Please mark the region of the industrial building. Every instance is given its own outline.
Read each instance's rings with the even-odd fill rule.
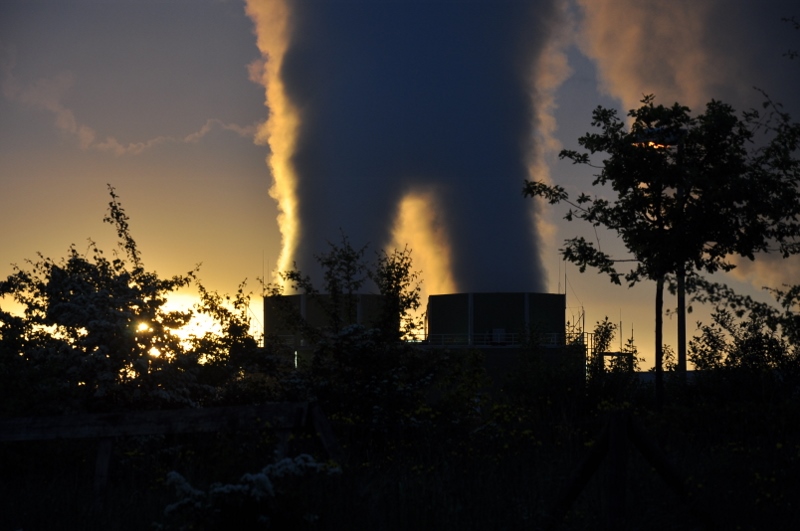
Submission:
[[[412,340],[422,348],[475,349],[483,352],[487,370],[496,385],[501,385],[504,378],[515,369],[520,360],[536,344],[539,356],[551,362],[574,368],[577,378],[583,378],[587,351],[566,338],[566,294],[511,292],[507,293],[465,293],[432,295],[428,299],[424,334]],[[264,304],[265,335],[276,336],[293,349],[297,358],[301,360],[309,356],[314,348],[313,334],[331,328],[331,312],[335,308],[339,315],[337,322],[342,326],[357,324],[370,328],[375,326],[381,314],[383,300],[380,295],[361,294],[333,303],[328,295],[299,294],[265,299]]]
[[[555,346],[564,343],[566,298],[564,294],[516,293],[469,293],[434,295],[429,297],[427,308],[426,342],[431,345],[493,347],[518,347],[535,335],[537,341]]]
[[[515,292],[511,293],[467,293],[432,295],[428,299],[425,330],[423,336],[415,338],[417,342],[431,346],[518,347],[535,335],[538,343],[555,346],[564,344],[566,295]],[[382,307],[382,296],[371,294],[352,295],[348,300],[345,295],[335,306],[328,294],[298,294],[264,299],[264,334],[279,336],[288,344],[301,348],[311,348],[309,341],[293,323],[299,318],[306,325],[318,330],[330,327],[333,311],[337,312],[341,325],[358,324],[369,328],[377,325]]]
[[[309,329],[320,331],[332,327],[332,315],[334,311],[338,316],[338,321],[344,326],[356,324],[369,328],[375,327],[381,315],[383,296],[374,294],[357,294],[350,296],[342,295],[340,300],[334,302],[328,294],[298,294],[264,298],[264,336],[278,336],[286,344],[296,349],[303,350],[314,348],[312,340],[303,330]]]

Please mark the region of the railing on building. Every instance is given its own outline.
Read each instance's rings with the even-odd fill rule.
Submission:
[[[418,338],[412,339],[412,341],[431,346],[465,346],[488,347],[519,347],[527,345],[536,345],[546,348],[557,348],[575,344],[586,344],[585,334],[543,333],[532,336],[527,334],[498,332],[491,333],[465,334],[434,334],[422,335]]]
[[[426,334],[422,332],[404,336],[405,341],[423,346],[438,347],[521,347],[527,345],[536,345],[546,348],[558,348],[566,346],[581,346],[589,351],[593,351],[593,333],[544,333],[533,335],[495,331],[488,333],[466,334]],[[276,336],[278,340],[285,345],[294,348],[307,348],[311,346],[308,341],[298,336],[289,334]]]

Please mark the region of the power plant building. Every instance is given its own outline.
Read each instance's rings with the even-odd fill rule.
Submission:
[[[432,295],[428,298],[424,335],[411,339],[422,348],[476,349],[483,352],[487,372],[498,387],[518,367],[521,357],[535,347],[544,360],[567,367],[575,373],[576,381],[584,377],[586,350],[573,341],[566,341],[566,295],[523,292],[502,293],[467,293]],[[307,359],[314,347],[314,342],[307,336],[309,327],[323,334],[331,332],[331,303],[329,295],[309,294],[264,298],[265,335],[275,336],[295,351],[295,361]],[[381,314],[384,299],[379,295],[353,295],[348,305],[339,305],[338,325],[342,327],[355,324],[370,328],[375,326]],[[291,319],[300,319],[305,328],[291,325]]]
[[[562,294],[516,293],[469,293],[434,295],[429,297],[427,308],[427,319],[426,342],[432,345],[466,345],[484,347],[519,346],[532,337],[541,343],[554,346],[564,344],[566,296]]]
[[[566,296],[562,294],[512,292],[508,293],[468,293],[431,295],[428,300],[424,336],[415,338],[418,343],[437,346],[516,347],[533,338],[541,344],[556,346],[564,343]],[[286,320],[288,312],[300,318],[309,326],[321,330],[330,325],[329,295],[282,295],[280,302],[270,298],[264,300],[265,335],[277,335],[287,343],[301,348],[310,346]],[[377,325],[382,306],[382,296],[373,294],[354,295],[350,305],[339,305],[339,320],[343,325],[358,324],[369,328]]]

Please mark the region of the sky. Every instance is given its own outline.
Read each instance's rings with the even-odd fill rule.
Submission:
[[[760,106],[759,87],[800,120],[800,61],[784,56],[789,49],[800,49],[800,32],[780,18],[800,15],[793,1],[699,0],[644,1],[617,0],[443,1],[232,0],[7,0],[0,4],[0,278],[38,253],[61,258],[71,243],[83,251],[91,239],[107,250],[114,248],[114,229],[102,223],[108,200],[108,183],[116,188],[147,267],[163,276],[185,273],[201,263],[199,277],[208,289],[232,293],[245,278],[255,295],[261,294],[257,279],[293,265],[315,274],[314,257],[344,233],[355,246],[369,244],[372,251],[408,245],[425,281],[423,295],[459,291],[538,291],[567,293],[567,319],[592,325],[605,316],[622,325],[652,365],[654,283],[619,288],[591,270],[583,274],[561,260],[558,250],[564,239],[582,234],[619,258],[627,253],[614,235],[562,220],[564,209],[543,206],[520,195],[524,179],[542,179],[562,185],[573,194],[591,190],[592,170],[557,160],[560,148],[577,148],[577,138],[590,130],[591,112],[598,104],[627,112],[646,94],[655,94],[659,104],[679,102],[699,112],[712,97],[742,109]],[[797,281],[798,261],[761,257],[718,279],[765,300],[761,287]],[[691,336],[697,319],[708,320],[708,311],[698,307],[688,321]],[[666,319],[665,341],[674,345],[676,320]]]

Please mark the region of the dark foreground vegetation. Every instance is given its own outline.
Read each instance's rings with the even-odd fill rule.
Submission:
[[[157,436],[119,440],[114,447],[105,507],[101,512],[92,511],[92,476],[97,445],[92,440],[3,444],[1,503],[5,529],[151,529],[156,522],[164,529],[541,529],[555,523],[547,518],[562,491],[570,484],[574,471],[591,450],[610,410],[626,406],[640,427],[658,441],[697,509],[719,529],[792,529],[800,514],[796,501],[800,493],[800,408],[795,400],[763,401],[759,382],[750,381],[749,398],[739,385],[713,375],[707,382],[715,391],[667,386],[672,402],[659,416],[648,408],[653,390],[642,388],[628,394],[626,402],[550,387],[537,396],[483,400],[479,410],[419,402],[415,411],[396,410],[382,401],[391,418],[353,418],[352,412],[330,409],[335,433],[344,450],[341,462],[331,462],[312,433],[297,433],[291,443],[288,461],[275,458],[276,436],[268,429],[242,430],[232,433]],[[704,529],[703,522],[694,517],[691,509],[633,447],[629,447],[625,513],[628,529]],[[605,468],[599,468],[556,529],[602,529],[609,497]]]
[[[685,383],[677,372],[666,371],[664,408],[656,408],[653,388],[615,361],[603,369],[593,360],[576,368],[538,347],[533,333],[514,373],[488,377],[482,352],[434,349],[401,341],[394,333],[341,323],[342,307],[331,308],[335,328],[318,331],[309,359],[294,368],[294,353],[272,337],[260,344],[250,334],[245,291],[227,300],[196,285],[201,299],[194,311],[213,316],[221,331],[179,340],[171,331],[184,325],[191,313],[163,311],[166,294],[195,282],[193,274],[164,281],[145,270],[114,190],[107,220],[117,229],[122,247],[111,261],[98,250],[88,257],[73,251],[61,263],[43,258],[0,283],[0,292],[25,304],[23,317],[0,311],[0,414],[5,418],[215,407],[281,402],[317,403],[328,417],[342,453],[334,460],[314,430],[296,429],[285,443],[267,420],[229,431],[124,437],[114,441],[104,505],[96,506],[92,485],[98,442],[90,439],[0,443],[0,529],[70,529],[386,529],[601,529],[614,520],[617,529],[793,529],[800,515],[800,373],[791,311],[772,311],[735,298],[741,314],[720,312],[690,345],[690,360],[706,369]],[[419,301],[407,251],[378,257],[378,266],[370,270],[345,239],[320,261],[332,259],[323,291],[344,306],[359,283],[372,278],[396,316],[386,321],[414,328],[408,313]],[[660,470],[624,437],[609,445],[615,466],[600,465],[561,518],[553,518],[585,458],[608,440],[599,438],[608,420],[622,411],[665,454],[669,471]],[[293,271],[286,279],[313,294],[308,279]],[[597,336],[610,343],[614,329],[608,322],[598,324]],[[797,295],[792,291],[779,294],[782,303]],[[636,359],[635,347],[630,343],[625,351]]]

